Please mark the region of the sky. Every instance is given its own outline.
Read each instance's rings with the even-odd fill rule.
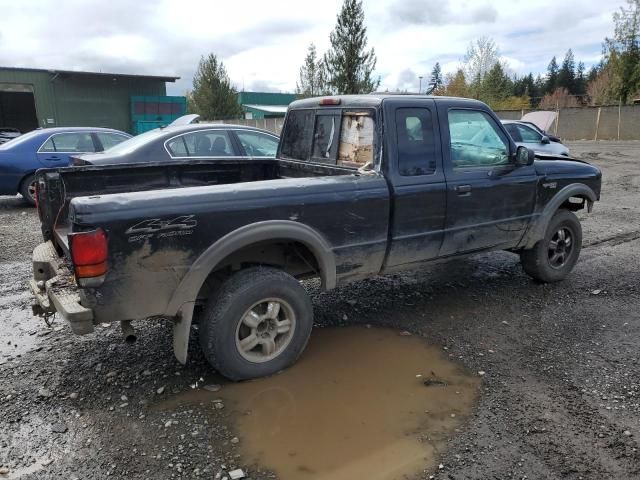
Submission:
[[[193,76],[202,55],[213,53],[223,60],[233,84],[238,90],[293,92],[309,43],[314,42],[320,54],[328,49],[330,35],[343,0],[308,1],[304,0],[239,0],[231,1],[209,0],[0,0],[0,66],[78,70],[117,73],[181,76],[175,84],[167,84],[168,94],[181,95],[191,88]],[[369,47],[374,47],[377,57],[376,75],[381,79],[380,89],[417,91],[420,75],[425,83],[435,63],[440,62],[444,73],[455,72],[471,42],[482,36],[492,37],[498,45],[502,59],[512,74],[544,73],[552,55],[560,61],[571,47],[577,61],[582,60],[588,67],[600,61],[603,38],[613,35],[612,14],[625,2],[612,0],[363,0]]]

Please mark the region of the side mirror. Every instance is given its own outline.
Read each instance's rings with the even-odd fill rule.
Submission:
[[[550,138],[547,136],[545,135],[541,137],[540,143],[543,144],[549,144],[550,142]]]
[[[535,159],[535,152],[523,146],[518,146],[516,152],[515,159],[515,163],[517,167],[529,166],[533,164]]]

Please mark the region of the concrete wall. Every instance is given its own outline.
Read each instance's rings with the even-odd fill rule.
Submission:
[[[616,106],[594,107],[568,108],[559,110],[558,122],[549,129],[550,133],[554,133],[566,140],[580,140],[584,139],[591,140],[597,139],[602,140],[640,140],[640,105],[626,105],[620,107]],[[499,118],[516,120],[529,110],[517,111],[496,111]]]
[[[618,106],[570,108],[560,109],[559,114],[557,129],[553,126],[549,129],[550,133],[554,133],[566,140],[598,139],[603,140],[618,140],[618,113],[620,113],[620,129],[619,140],[640,140],[640,105],[629,105],[620,107],[620,112]],[[284,121],[283,117],[269,119],[242,119],[218,121],[213,123],[228,123],[246,125],[266,129],[280,135]],[[505,119],[517,120],[530,110],[520,110],[516,111],[497,111],[498,118]],[[598,113],[600,109],[600,118],[598,123]],[[596,139],[596,124],[598,126]]]

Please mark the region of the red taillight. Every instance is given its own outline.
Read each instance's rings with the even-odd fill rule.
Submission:
[[[105,232],[100,228],[92,231],[69,234],[70,251],[75,270],[76,278],[96,277],[104,275],[107,270],[108,242]]]
[[[324,98],[320,100],[319,105],[323,106],[324,105],[340,105],[341,101],[340,99],[334,98]]]

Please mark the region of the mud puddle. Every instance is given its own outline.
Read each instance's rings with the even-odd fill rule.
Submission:
[[[172,399],[169,403],[175,406],[221,398],[225,402],[245,465],[252,463],[275,471],[282,480],[310,479],[401,479],[434,467],[439,452],[470,412],[477,396],[479,379],[469,375],[445,357],[439,348],[427,344],[420,337],[401,335],[397,330],[358,327],[315,329],[305,353],[295,366],[276,376],[238,384],[225,384],[219,392],[193,391]]]
[[[46,334],[49,329],[44,324],[42,320],[34,316],[29,305],[24,300],[22,296],[16,296],[18,301],[14,302],[10,296],[0,297],[0,329],[2,332],[0,344],[0,365],[15,357],[18,357],[27,353],[31,350],[38,347],[42,335]]]

